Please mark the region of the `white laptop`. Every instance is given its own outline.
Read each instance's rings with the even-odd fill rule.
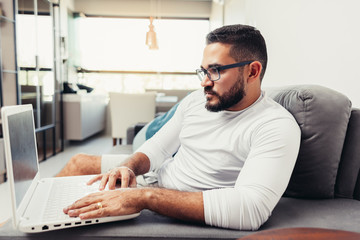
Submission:
[[[81,197],[93,192],[98,191],[98,183],[87,187],[86,182],[93,176],[80,176],[56,178],[40,178],[33,115],[32,105],[18,105],[16,106],[1,107],[1,113],[4,139],[4,143],[8,177],[12,204],[13,220],[14,227],[24,232],[39,232],[81,226],[100,223],[130,219],[139,216],[139,213],[129,215],[82,220],[79,218],[71,218],[61,210]]]

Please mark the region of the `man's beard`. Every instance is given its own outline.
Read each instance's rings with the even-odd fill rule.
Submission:
[[[226,92],[220,96],[220,95],[211,89],[213,88],[209,86],[204,88],[204,94],[208,93],[212,94],[212,97],[217,97],[219,101],[215,104],[210,104],[209,99],[207,99],[205,106],[207,110],[213,112],[217,112],[225,110],[235,105],[241,101],[246,95],[245,91],[244,90],[244,83],[243,85],[244,80],[243,78],[239,78],[237,82]]]

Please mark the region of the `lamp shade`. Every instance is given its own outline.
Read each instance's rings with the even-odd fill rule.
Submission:
[[[154,50],[158,49],[158,47],[156,33],[154,30],[154,25],[152,23],[154,18],[150,17],[150,21],[149,30],[146,34],[146,45],[149,46],[149,49]]]

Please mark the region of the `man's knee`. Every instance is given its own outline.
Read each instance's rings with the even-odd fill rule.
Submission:
[[[88,163],[87,160],[86,161],[88,155],[80,153],[81,154],[77,154],[73,156],[72,156],[68,163],[68,164],[73,166],[74,168],[78,169],[85,168],[85,165]]]
[[[95,174],[99,174],[101,171],[101,157],[99,156],[89,155],[80,153],[73,156],[70,160],[70,165],[71,163],[76,170],[77,170],[79,175]]]
[[[97,174],[101,173],[101,158],[100,156],[90,155],[79,153],[81,154],[77,154],[70,158],[70,159],[63,169],[60,172],[57,176],[59,177],[62,176],[86,175],[93,174]]]

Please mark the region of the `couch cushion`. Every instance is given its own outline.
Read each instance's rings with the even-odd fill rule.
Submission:
[[[273,211],[271,216],[268,220],[259,230],[275,229],[284,228],[305,227],[322,228],[343,230],[347,231],[360,232],[359,224],[360,222],[360,201],[349,199],[337,198],[339,199],[299,199],[282,197]]]
[[[180,103],[177,103],[167,112],[163,115],[157,117],[152,121],[148,124],[148,127],[146,131],[146,139],[148,139],[152,137],[165,123],[171,119],[175,112],[179,104]]]
[[[351,102],[347,97],[340,93],[327,88],[315,85],[299,85],[267,90],[268,95],[287,109],[295,118],[301,129],[301,143],[298,158],[293,173],[284,196],[307,198],[333,198],[336,177],[341,155],[351,109]]]
[[[147,124],[135,135],[133,143],[133,151],[136,151],[145,141],[153,136],[165,123],[171,119],[175,112],[179,104],[180,103],[176,103],[170,110],[164,114],[157,117],[153,120]]]
[[[341,160],[339,167],[335,190],[335,197],[355,198],[360,200],[360,136],[360,109],[352,109],[351,116],[349,122],[343,150]]]

